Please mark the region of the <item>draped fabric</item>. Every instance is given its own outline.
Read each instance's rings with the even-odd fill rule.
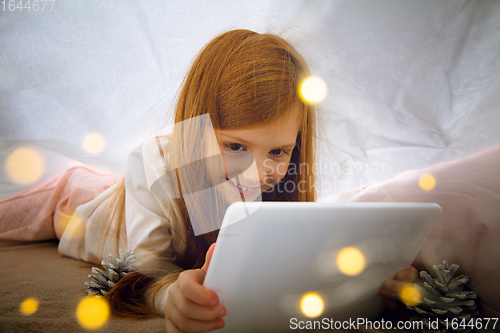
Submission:
[[[318,1],[279,0],[233,1],[81,1],[60,0],[41,6],[37,11],[10,7],[8,1],[0,11],[0,164],[0,199],[19,193],[70,167],[81,163],[123,176],[127,156],[134,147],[172,122],[176,94],[194,56],[213,37],[227,30],[241,28],[278,34],[292,43],[308,62],[314,75],[322,77],[328,86],[327,98],[318,104],[320,157],[318,167],[322,186],[318,197],[323,198],[358,189],[370,183],[388,179],[406,170],[422,168],[473,154],[500,143],[500,2],[493,0],[461,1],[372,1],[346,0]],[[35,148],[45,162],[39,177],[27,184],[13,180],[8,168],[19,170],[25,161],[12,166],[12,154],[22,147]],[[82,143],[89,133],[98,133],[105,141],[104,151],[96,154],[86,152]]]

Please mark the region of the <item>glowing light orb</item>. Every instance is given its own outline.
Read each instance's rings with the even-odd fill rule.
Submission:
[[[86,227],[86,222],[87,220],[76,213],[72,215],[66,215],[61,213],[54,216],[54,229],[58,237],[63,235],[67,238],[71,238],[77,240],[81,240],[85,237]]]
[[[36,298],[32,297],[26,299],[21,303],[20,307],[20,311],[23,315],[28,316],[33,314],[38,310],[39,306],[39,302]]]
[[[364,270],[365,266],[365,258],[362,252],[356,248],[352,247],[346,247],[339,252],[337,256],[337,265],[340,271],[344,274],[351,276],[358,275]]]
[[[109,305],[105,298],[100,296],[87,296],[81,300],[77,308],[76,316],[78,321],[80,325],[86,329],[94,330],[100,328],[108,321],[110,314],[110,310]]]
[[[106,145],[106,141],[105,139],[101,134],[97,133],[89,133],[84,137],[83,142],[83,147],[85,151],[91,154],[96,154],[100,153],[104,150]]]
[[[426,191],[430,191],[430,190],[434,189],[435,185],[436,185],[436,181],[435,177],[429,174],[424,174],[426,175],[422,175],[419,179],[419,184],[420,188]]]
[[[327,88],[326,84],[322,78],[314,76],[312,76],[307,78],[300,84],[299,89],[299,95],[304,102],[310,104],[315,104],[321,102],[326,96],[327,92]]]
[[[316,293],[311,292],[306,294],[301,298],[300,305],[301,310],[304,315],[311,318],[319,316],[323,312],[324,308],[324,302],[322,298]]]
[[[414,285],[410,284],[409,285],[403,288],[400,292],[400,299],[406,304],[410,306],[415,306],[421,303],[421,293]]]
[[[11,153],[7,159],[5,167],[7,176],[15,183],[19,185],[26,185],[31,184],[39,180],[45,172],[45,160],[42,154],[33,148],[25,147],[18,149]]]

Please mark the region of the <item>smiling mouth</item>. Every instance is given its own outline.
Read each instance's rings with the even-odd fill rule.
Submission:
[[[231,184],[240,189],[244,191],[253,191],[257,189],[260,189],[260,186],[254,187],[247,187],[240,185],[237,184],[230,179],[226,178]]]

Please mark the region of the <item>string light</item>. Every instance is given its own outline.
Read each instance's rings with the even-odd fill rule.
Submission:
[[[338,252],[337,259],[337,265],[340,271],[344,274],[351,276],[358,275],[364,270],[365,266],[365,258],[362,252],[356,248],[352,247],[347,247]]]
[[[19,185],[26,185],[34,183],[41,178],[45,171],[45,160],[42,154],[37,151],[36,149],[28,147],[23,147],[16,150],[10,154],[6,161],[5,169],[7,174],[11,181]]]
[[[403,288],[400,293],[400,298],[402,302],[410,306],[415,306],[421,303],[421,294],[419,290],[412,284],[409,284],[409,285]]]
[[[305,316],[313,318],[319,316],[323,312],[324,308],[324,302],[320,295],[316,293],[311,292],[304,295],[301,299],[300,304],[300,308],[302,312]]]
[[[85,151],[91,154],[96,154],[100,153],[104,150],[106,145],[106,141],[105,139],[101,134],[97,133],[89,133],[84,137],[83,142],[83,147]]]
[[[319,77],[315,76],[311,76],[302,81],[299,87],[299,96],[305,103],[310,104],[315,104],[320,102],[326,97],[327,91],[327,87],[325,81]]]
[[[419,179],[419,184],[420,188],[426,191],[430,191],[430,190],[434,189],[435,185],[436,185],[436,181],[435,177],[430,174],[423,174]]]
[[[79,323],[83,328],[91,330],[98,329],[105,325],[109,318],[110,314],[110,308],[108,303],[104,297],[100,296],[87,296],[81,300],[77,308],[76,316]]]
[[[33,314],[38,310],[39,306],[39,302],[36,298],[32,297],[26,299],[21,303],[20,307],[20,311],[23,315],[28,316],[32,315]]]

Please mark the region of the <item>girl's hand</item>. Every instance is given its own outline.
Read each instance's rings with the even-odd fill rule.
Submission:
[[[222,305],[218,305],[219,301],[218,296],[212,291],[202,286],[215,245],[214,242],[207,252],[205,263],[201,269],[195,269],[183,271],[175,282],[169,287],[167,300],[164,304],[166,329],[167,333],[192,332],[208,332],[213,330],[222,328],[225,323],[222,317],[226,315],[226,310]]]
[[[415,282],[418,278],[418,273],[416,269],[411,265],[410,268],[401,271],[396,274],[395,279],[386,280],[382,285],[382,288],[380,292],[387,306],[390,310],[397,311],[400,307],[401,303],[400,292],[407,284]]]

